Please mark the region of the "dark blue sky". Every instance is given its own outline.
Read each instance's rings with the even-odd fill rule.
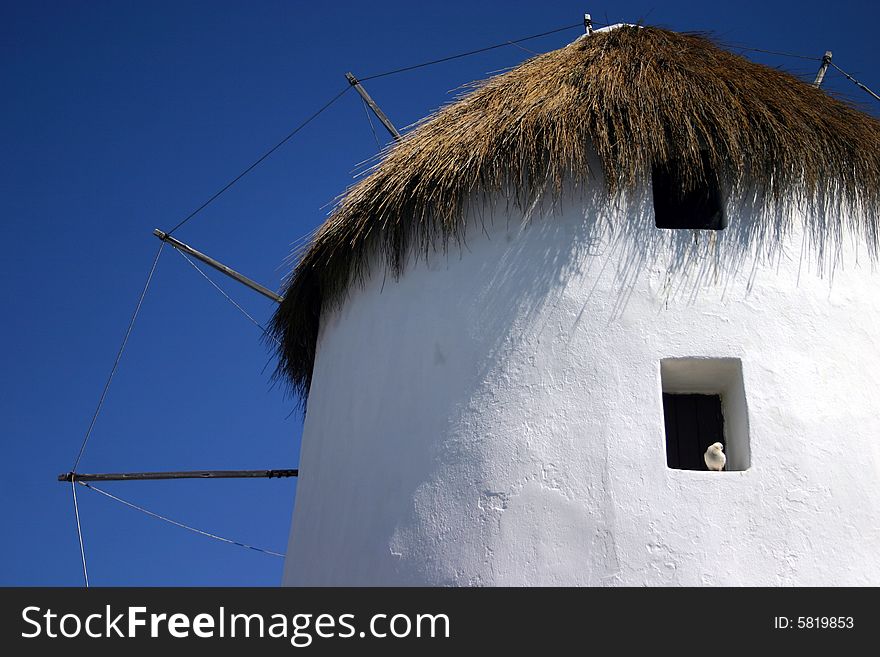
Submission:
[[[639,21],[683,31],[710,31],[725,42],[819,57],[830,48],[835,62],[877,91],[875,30],[880,11],[870,3],[754,2],[453,2],[21,2],[0,4],[1,155],[0,200],[6,248],[0,264],[4,300],[2,406],[4,522],[1,585],[80,585],[82,578],[69,486],[54,481],[58,473],[70,470],[157,246],[152,228],[169,229],[347,84],[342,74],[368,75],[580,22],[585,10],[600,22]],[[261,334],[175,252],[167,247],[79,471],[101,471],[296,467],[302,419],[280,387],[271,386]],[[332,201],[377,150],[361,103],[352,91],[175,235],[274,289],[279,287],[291,245],[319,225]],[[204,538],[145,516],[82,488],[78,495],[92,585],[274,585],[280,582],[282,560]],[[293,480],[106,483],[104,489],[163,514],[218,534],[284,552],[296,485]],[[448,101],[458,86],[518,63],[531,54],[515,46],[367,82],[368,90],[400,128]],[[273,304],[213,272],[211,276],[262,323],[268,319]],[[817,62],[747,51],[748,57],[813,79]],[[832,69],[824,85],[878,114],[879,105]],[[560,47],[579,35],[574,29],[520,44],[535,53]]]

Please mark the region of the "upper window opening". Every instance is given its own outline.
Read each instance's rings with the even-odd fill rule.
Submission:
[[[652,166],[652,186],[656,227],[668,229],[699,229],[720,230],[726,228],[726,220],[718,178],[710,163],[707,151],[701,151],[702,181],[694,188],[684,192],[684,173],[682,161],[674,160]]]

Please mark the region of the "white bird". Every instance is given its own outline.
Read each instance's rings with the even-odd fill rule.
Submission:
[[[719,442],[716,442],[710,445],[704,455],[705,463],[709,470],[716,471],[721,471],[725,468],[726,462],[726,456],[723,451],[723,444]]]

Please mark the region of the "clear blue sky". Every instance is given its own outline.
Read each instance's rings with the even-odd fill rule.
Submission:
[[[875,67],[878,7],[864,2],[558,2],[190,2],[3,2],[0,8],[1,170],[0,197],[5,246],[0,268],[3,289],[2,474],[3,540],[0,549],[0,585],[80,585],[82,579],[69,485],[55,482],[57,474],[70,469],[157,246],[152,228],[170,228],[340,89],[348,69],[360,77],[577,23],[588,10],[598,22],[639,21],[683,31],[712,31],[722,41],[819,57],[830,48],[835,62],[877,91],[880,73]],[[168,247],[79,470],[84,472],[296,467],[302,420],[281,388],[271,386],[261,334]],[[376,154],[376,145],[358,97],[351,92],[175,235],[274,289],[280,285],[292,243],[319,226],[333,198],[348,186],[360,163]],[[79,500],[92,585],[274,585],[280,583],[282,560],[192,535],[80,488]],[[176,519],[251,544],[284,552],[295,491],[293,480],[105,483],[106,490]],[[451,98],[452,89],[524,60],[530,53],[514,46],[365,83],[370,92],[399,128],[408,125]],[[215,274],[211,276],[261,322],[268,320],[272,303]],[[749,52],[749,58],[813,78],[816,62]],[[833,70],[825,85],[878,114],[879,105]],[[560,47],[580,34],[576,29],[520,44],[536,53]]]

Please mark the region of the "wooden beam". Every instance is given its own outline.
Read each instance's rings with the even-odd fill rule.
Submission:
[[[403,138],[394,126],[362,86],[356,77],[350,71],[345,75],[350,84],[354,87],[386,129],[397,142]]]
[[[217,470],[187,471],[157,472],[111,473],[88,474],[72,472],[58,474],[58,481],[64,482],[85,481],[132,481],[155,480],[188,479],[275,478],[298,477],[298,469],[278,469],[274,470]]]
[[[162,241],[169,244],[176,249],[192,256],[222,273],[280,304],[284,300],[282,297],[256,282],[184,243],[174,238],[157,228],[152,232]]]

